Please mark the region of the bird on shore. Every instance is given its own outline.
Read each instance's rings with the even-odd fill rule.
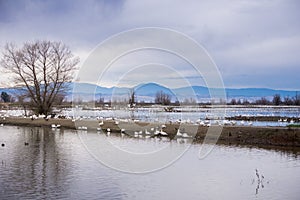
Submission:
[[[168,134],[161,129],[159,132],[159,135],[162,136],[168,136]]]
[[[188,133],[183,133],[182,136],[183,138],[187,138],[192,137],[187,134]]]
[[[146,135],[150,135],[151,133],[146,129],[145,128],[145,133]]]
[[[156,126],[155,130],[154,135],[159,135],[160,132]]]
[[[180,129],[178,129],[177,132],[176,136],[178,137],[182,137],[182,132],[181,134]]]

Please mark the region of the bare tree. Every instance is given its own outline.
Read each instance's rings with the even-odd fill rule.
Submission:
[[[73,73],[79,61],[79,59],[72,54],[69,48],[60,42],[44,41],[38,41],[30,43],[25,43],[22,48],[18,48],[12,44],[6,44],[1,62],[2,67],[13,76],[13,80],[16,86],[26,89],[27,96],[30,98],[32,110],[38,114],[49,114],[54,103],[57,102],[57,98],[61,98],[61,96],[65,94],[68,86],[67,82],[70,82],[73,78]]]
[[[294,99],[294,104],[296,105],[300,105],[300,95],[298,93],[297,91]]]
[[[131,108],[134,107],[134,106],[136,102],[136,96],[134,88],[131,88],[129,91],[129,104]]]
[[[293,105],[294,104],[293,99],[288,96],[286,97],[284,97],[284,104],[287,105]]]
[[[254,102],[258,105],[269,105],[270,103],[270,101],[264,97],[260,97],[262,98],[257,100]]]
[[[234,99],[231,99],[230,104],[231,105],[236,105],[237,103],[236,99],[232,98]]]
[[[155,99],[155,103],[158,104],[169,105],[171,102],[171,95],[168,94],[162,91],[160,91],[156,93]]]
[[[281,103],[281,98],[280,94],[276,94],[273,96],[273,100],[272,101],[274,105],[280,105]]]

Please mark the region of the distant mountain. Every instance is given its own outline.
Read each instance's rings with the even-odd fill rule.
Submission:
[[[210,96],[209,91],[207,87],[199,86],[192,86],[190,87],[185,87],[179,88],[172,90],[177,94],[175,95],[185,97],[192,96],[196,96],[202,98],[209,98]]]
[[[238,96],[243,97],[265,97],[272,96],[275,94],[280,94],[282,97],[291,96],[289,97],[297,95],[296,94],[296,92],[294,91],[276,90],[264,88],[245,88],[241,89],[226,89],[227,95],[229,97],[234,97]]]
[[[173,92],[170,89],[155,83],[147,83],[145,84],[141,84],[135,87],[136,95],[141,96],[150,96],[154,97],[155,96],[157,92],[161,91],[172,96],[175,96]]]
[[[5,92],[9,94],[9,95],[16,96],[19,92],[19,90],[15,88],[0,88],[0,94],[3,92]]]
[[[135,92],[138,100],[150,101],[154,101],[155,96],[157,92],[161,91],[168,94],[172,97],[172,102],[176,99],[182,100],[186,98],[194,97],[196,96],[198,100],[210,98],[209,90],[207,87],[199,86],[184,87],[172,89],[166,87],[155,83],[144,83],[134,87]],[[67,99],[71,100],[73,95],[84,100],[89,100],[98,99],[101,97],[106,99],[110,99],[112,95],[115,97],[119,97],[125,99],[129,97],[129,92],[131,88],[123,87],[110,87],[112,88],[102,87],[94,84],[86,83],[69,83],[69,90],[67,93]],[[296,91],[276,90],[264,88],[248,88],[236,89],[226,88],[225,91],[228,99],[234,98],[239,99],[237,98],[257,99],[263,97],[270,99],[276,94],[280,94],[282,98],[283,97],[293,97],[296,95]],[[15,88],[0,88],[0,94],[3,90],[14,97],[18,92]]]

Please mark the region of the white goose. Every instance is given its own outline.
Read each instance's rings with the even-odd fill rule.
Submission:
[[[182,132],[181,134],[180,129],[178,129],[177,132],[176,136],[178,137],[182,137]]]

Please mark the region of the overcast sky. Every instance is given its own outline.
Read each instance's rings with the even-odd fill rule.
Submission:
[[[62,41],[70,47],[74,54],[79,56],[82,62],[98,44],[112,35],[129,29],[143,27],[160,27],[173,29],[194,38],[197,42],[204,46],[220,70],[225,86],[230,88],[261,87],[280,89],[300,90],[300,84],[300,1],[294,0],[221,0],[217,1],[181,0],[130,0],[126,1],[118,0],[105,1],[89,0],[84,1],[79,0],[0,0],[0,48],[2,49],[6,42],[13,42],[20,44],[26,41],[33,41],[37,39],[45,39]],[[203,85],[200,79],[191,80],[192,84]],[[1,85],[5,85],[5,77],[2,73],[0,81]],[[180,87],[175,83],[171,83],[175,87]],[[149,70],[149,77],[154,76]],[[114,83],[105,82],[106,86]],[[190,78],[194,74],[187,73]]]

